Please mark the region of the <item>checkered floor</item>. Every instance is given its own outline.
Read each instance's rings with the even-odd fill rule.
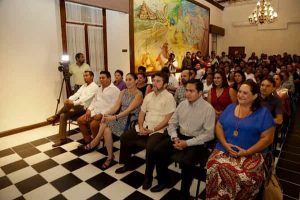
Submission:
[[[119,167],[118,163],[120,143],[117,139],[114,142],[114,150],[115,160],[112,166],[105,170],[101,169],[101,165],[106,159],[106,151],[101,144],[98,150],[87,154],[82,154],[77,148],[82,142],[82,134],[78,133],[78,129],[73,129],[70,134],[70,142],[58,148],[52,148],[53,141],[58,140],[57,135],[52,135],[24,143],[20,145],[8,147],[0,151],[0,200],[21,199],[104,199],[109,199],[116,200],[120,199],[135,200],[162,199],[167,200],[167,199],[174,200],[178,196],[180,185],[180,168],[173,163],[169,167],[172,178],[173,188],[164,190],[158,193],[152,193],[148,190],[141,189],[145,167],[145,150],[137,151],[134,157],[134,163],[137,167],[136,170],[122,174],[115,174],[115,170]],[[194,179],[191,189],[191,195],[195,195],[198,179],[200,179],[200,197],[205,197],[205,171],[195,169],[195,174],[200,175]],[[155,178],[153,185],[158,184]],[[54,127],[56,131],[59,127]],[[21,135],[19,140],[22,140]],[[5,145],[8,145],[6,141]]]

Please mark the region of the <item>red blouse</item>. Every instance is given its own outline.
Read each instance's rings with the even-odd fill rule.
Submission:
[[[219,97],[217,97],[216,88],[212,88],[211,91],[211,103],[215,110],[218,111],[224,111],[227,106],[232,103],[229,93],[229,91],[230,87],[225,87],[222,93]]]

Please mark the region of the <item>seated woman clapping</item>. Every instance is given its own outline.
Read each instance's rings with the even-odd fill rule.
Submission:
[[[219,142],[217,143],[216,148],[211,155],[207,163],[206,199],[255,199],[264,180],[264,175],[263,164],[264,160],[262,154],[269,145],[272,144],[275,130],[275,126],[273,118],[270,112],[265,108],[260,106],[259,92],[260,90],[257,84],[250,80],[248,80],[240,86],[237,96],[238,103],[229,105],[222,114],[217,122],[215,131]]]
[[[123,90],[120,94],[117,101],[110,111],[104,114],[104,116],[101,121],[99,131],[96,137],[88,144],[83,147],[83,151],[90,151],[97,147],[101,139],[104,138],[105,145],[107,150],[108,154],[107,160],[103,163],[102,168],[107,168],[110,166],[111,162],[114,158],[113,151],[113,146],[112,133],[119,136],[124,132],[124,130],[130,121],[137,120],[138,114],[140,110],[140,106],[143,100],[143,95],[141,91],[137,89],[137,76],[131,72],[126,75],[126,83],[127,89]],[[117,114],[115,114],[119,110],[121,111]]]

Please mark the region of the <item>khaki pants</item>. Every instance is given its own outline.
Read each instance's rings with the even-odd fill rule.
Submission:
[[[70,108],[69,108],[65,106],[57,113],[60,115],[59,126],[59,138],[62,139],[66,139],[67,135],[66,129],[67,127],[67,120],[74,117],[78,116],[78,117],[85,113],[86,112],[83,106],[79,105],[77,105]]]

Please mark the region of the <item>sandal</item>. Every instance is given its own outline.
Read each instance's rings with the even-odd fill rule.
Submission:
[[[92,142],[89,143],[85,145],[80,145],[78,148],[82,150],[82,151],[87,153],[90,152],[94,151],[98,147],[99,143],[93,147],[92,144]]]
[[[113,163],[112,161],[114,161],[114,155],[113,157],[109,159],[108,157],[104,163],[103,163],[101,167],[102,169],[106,169],[110,167]]]

